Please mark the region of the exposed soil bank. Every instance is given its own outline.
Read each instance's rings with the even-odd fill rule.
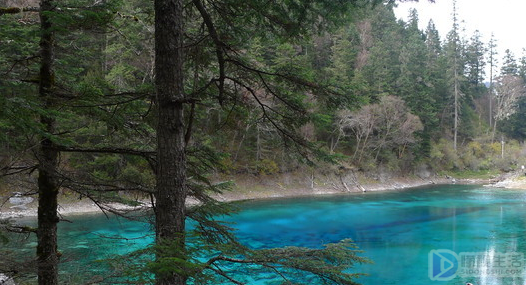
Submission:
[[[470,184],[489,184],[490,180],[456,180],[452,178],[438,177],[421,178],[415,177],[392,177],[373,179],[361,177],[357,177],[354,173],[342,175],[316,175],[299,173],[290,173],[270,176],[255,176],[251,175],[230,177],[222,177],[236,182],[232,190],[216,196],[219,201],[232,201],[312,195],[320,195],[394,190],[434,184],[449,184],[453,183]],[[0,218],[37,217],[37,201],[22,205],[15,205],[11,203],[9,197],[0,197],[1,204],[0,209]],[[66,216],[70,215],[100,212],[101,210],[96,204],[87,199],[77,200],[61,199],[59,210],[60,214]],[[105,205],[110,208],[123,210],[132,208],[119,204]],[[143,201],[144,207],[149,207],[149,201]],[[190,199],[189,204],[196,203]]]

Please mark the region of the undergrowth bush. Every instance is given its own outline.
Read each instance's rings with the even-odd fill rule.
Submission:
[[[526,165],[526,157],[525,159],[526,150],[524,144],[514,140],[504,142],[504,155],[502,155],[502,146],[501,142],[482,141],[472,141],[464,145],[459,146],[456,153],[451,142],[447,140],[442,139],[432,145],[429,163],[432,168],[438,171],[493,171],[508,172],[516,169],[522,165]]]

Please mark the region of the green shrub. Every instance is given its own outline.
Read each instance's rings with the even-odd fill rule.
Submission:
[[[279,168],[279,167],[275,161],[268,159],[263,159],[257,162],[257,166],[258,174],[269,175],[278,173],[280,169]]]
[[[456,151],[455,151],[451,142],[444,139],[440,139],[438,143],[432,144],[431,148],[430,163],[433,168],[437,170],[444,170],[463,169],[464,167],[463,162],[459,158]]]

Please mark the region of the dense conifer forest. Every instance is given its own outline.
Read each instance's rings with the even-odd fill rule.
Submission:
[[[39,223],[37,229],[24,229],[38,234],[37,262],[39,284],[58,284],[56,225],[61,218],[56,214],[58,195],[73,195],[91,200],[112,213],[111,202],[133,205],[145,199],[153,203],[156,244],[146,253],[157,257],[148,264],[136,264],[144,274],[134,279],[159,284],[202,284],[231,278],[222,268],[228,263],[250,263],[262,270],[281,272],[284,279],[302,272],[331,284],[353,284],[354,276],[343,271],[360,260],[347,241],[317,250],[298,248],[252,251],[238,244],[225,226],[214,221],[214,216],[229,210],[211,196],[228,189],[238,176],[267,177],[288,173],[355,171],[366,177],[382,171],[402,175],[469,173],[492,175],[516,169],[525,163],[522,144],[526,135],[526,55],[496,54],[497,41],[482,42],[480,31],[468,36],[462,32],[461,16],[453,13],[450,32],[442,38],[431,21],[424,31],[418,28],[418,14],[413,9],[407,22],[397,19],[393,13],[394,1],[283,1],[270,5],[258,0],[172,1],[3,0],[0,5],[0,191],[39,195]],[[188,235],[203,241],[201,248],[192,248],[185,242]],[[186,232],[185,221],[189,219],[201,224],[191,233]],[[203,263],[197,256],[206,252],[221,252]],[[184,206],[190,196],[202,205],[188,210]],[[0,262],[0,273],[13,274],[9,264]]]

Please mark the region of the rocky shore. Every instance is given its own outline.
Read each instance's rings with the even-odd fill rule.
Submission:
[[[327,180],[317,183],[311,187],[285,187],[278,183],[248,190],[249,188],[238,187],[235,189],[215,196],[216,199],[226,202],[255,199],[260,199],[318,195],[325,195],[347,193],[359,193],[363,192],[396,190],[436,184],[450,184],[454,183],[469,184],[488,184],[489,180],[457,180],[450,178],[431,178],[425,179],[410,177],[398,177],[382,182],[363,183],[363,184],[342,181],[337,183]],[[37,217],[37,202],[32,199],[25,200],[21,199],[15,195],[11,197],[0,197],[2,203],[0,207],[0,219],[28,217]],[[120,204],[104,204],[102,208],[86,198],[81,200],[62,202],[59,205],[59,213],[63,216],[75,215],[99,212],[103,210],[132,210],[136,208]],[[143,200],[138,208],[149,208],[151,203],[147,200]],[[196,203],[196,201],[189,200],[187,204],[191,205]]]
[[[245,200],[303,196],[339,194],[344,193],[359,193],[363,192],[396,190],[436,184],[478,184],[493,187],[513,189],[526,189],[526,176],[520,171],[505,174],[497,178],[491,179],[456,179],[452,177],[441,177],[431,176],[423,178],[414,176],[408,177],[385,177],[360,183],[354,174],[350,175],[314,178],[309,176],[291,178],[282,176],[278,178],[266,177],[258,180],[250,176],[245,180],[238,177],[234,190],[215,195],[216,200],[227,202]],[[74,200],[63,199],[59,204],[59,213],[63,216],[75,215],[115,210],[124,211],[150,207],[150,200],[138,201],[142,204],[136,208],[120,204],[114,204],[97,205],[89,199]],[[31,197],[24,196],[19,193],[14,193],[7,197],[0,197],[0,219],[28,217],[37,217],[37,201]],[[193,205],[198,202],[190,199],[187,205]]]
[[[526,175],[521,171],[517,171],[515,172],[511,172],[504,175],[497,182],[487,185],[488,186],[500,188],[513,189],[526,189]]]

